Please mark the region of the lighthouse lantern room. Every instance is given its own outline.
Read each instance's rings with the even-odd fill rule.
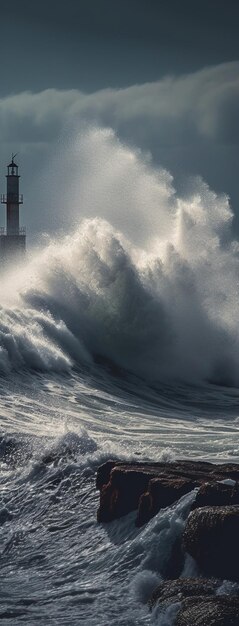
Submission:
[[[6,205],[6,226],[0,228],[0,261],[7,262],[24,255],[26,247],[26,231],[25,227],[20,227],[19,208],[23,202],[23,198],[22,194],[19,194],[19,181],[20,177],[18,173],[18,166],[15,161],[16,155],[12,155],[12,159],[10,163],[7,167],[7,193],[1,195],[1,203]]]

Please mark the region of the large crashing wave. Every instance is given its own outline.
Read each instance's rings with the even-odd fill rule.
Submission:
[[[75,364],[92,364],[101,358],[152,381],[171,378],[197,382],[206,380],[239,385],[239,305],[238,301],[239,247],[235,241],[229,241],[229,228],[233,216],[226,196],[216,196],[201,180],[194,181],[191,192],[183,199],[176,196],[170,175],[162,170],[157,172],[143,156],[120,144],[111,132],[94,130],[83,136],[81,144],[81,159],[87,152],[88,164],[87,173],[82,172],[80,184],[82,209],[86,183],[94,187],[94,211],[102,216],[83,220],[73,233],[51,243],[31,259],[25,267],[2,278],[0,286],[2,307],[0,313],[0,369],[4,374],[13,369],[31,368],[41,370],[68,370]],[[111,224],[105,218],[104,209],[108,181],[108,214]],[[113,162],[112,169],[107,170],[101,153],[107,155],[107,163]],[[119,221],[120,197],[124,219]],[[114,192],[116,197],[114,210]]]

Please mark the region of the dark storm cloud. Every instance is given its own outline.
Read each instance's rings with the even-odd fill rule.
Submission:
[[[1,38],[0,42],[1,58],[6,60],[1,69],[1,94],[28,89],[37,90],[50,87],[67,88],[77,88],[91,91],[108,86],[116,87],[155,80],[169,73],[178,74],[195,70],[203,66],[239,59],[238,28],[239,8],[235,0],[202,0],[196,3],[189,0],[120,0],[70,0],[66,3],[53,0],[37,2],[30,0],[1,0]]]
[[[113,127],[123,140],[152,153],[155,162],[167,167],[180,180],[185,176],[199,174],[217,191],[224,191],[231,195],[235,213],[239,202],[237,165],[238,161],[239,126],[237,111],[239,94],[239,62],[221,65],[178,77],[168,77],[156,82],[133,86],[123,89],[104,89],[89,95],[77,90],[47,90],[37,93],[25,92],[0,99],[0,131],[2,139],[1,156],[3,163],[5,157],[12,149],[21,151],[21,159],[24,165],[24,183],[27,188],[33,175],[37,177],[37,167],[49,159],[49,155],[59,150],[59,139],[64,133],[75,132],[86,123]],[[34,227],[34,215],[31,214],[32,230]]]

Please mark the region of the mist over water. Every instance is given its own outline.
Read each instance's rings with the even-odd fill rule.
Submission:
[[[231,238],[230,230],[233,216],[227,196],[217,196],[201,179],[191,180],[183,199],[174,191],[172,175],[162,169],[156,171],[149,156],[120,143],[112,130],[94,128],[83,132],[65,147],[65,155],[56,158],[50,169],[50,177],[55,179],[55,208],[59,210],[61,200],[65,212],[69,212],[68,235],[59,235],[28,261],[27,265],[1,279],[0,368],[5,373],[13,369],[31,368],[44,371],[69,370],[76,365],[93,365],[95,360],[104,360],[151,381],[179,379],[192,382],[213,381],[220,384],[239,385],[238,285],[239,267],[239,244]]]

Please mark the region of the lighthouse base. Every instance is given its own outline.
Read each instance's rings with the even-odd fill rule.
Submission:
[[[0,264],[6,264],[10,263],[14,261],[23,259],[25,254],[26,248],[26,235],[0,235]]]

